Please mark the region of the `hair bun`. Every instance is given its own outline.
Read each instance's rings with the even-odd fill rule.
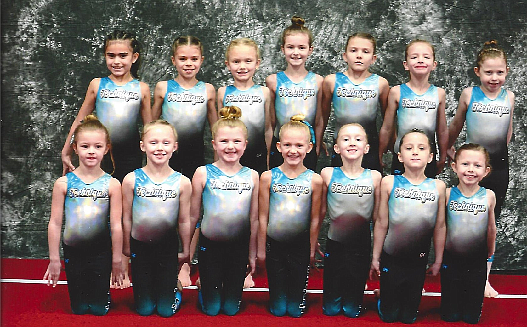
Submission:
[[[483,47],[486,48],[497,48],[499,47],[498,42],[497,40],[493,39],[485,42]]]
[[[241,109],[239,107],[235,106],[228,106],[220,109],[219,114],[220,117],[224,119],[239,119],[242,115]]]
[[[292,25],[297,25],[295,26],[303,27],[305,24],[305,19],[299,16],[296,16],[296,15],[291,18]]]
[[[98,121],[98,119],[94,114],[90,114],[84,117],[83,122],[94,121]]]
[[[301,114],[297,114],[293,116],[290,119],[290,121],[297,122],[303,122],[305,119],[305,115]]]

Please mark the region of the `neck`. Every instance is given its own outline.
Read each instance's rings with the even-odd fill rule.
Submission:
[[[194,86],[198,83],[198,81],[195,76],[189,79],[185,78],[178,74],[174,80],[181,86],[188,89],[188,88],[192,88]]]
[[[105,172],[101,169],[100,165],[93,167],[87,167],[81,164],[80,164],[78,168],[74,170],[74,172],[77,176],[78,177],[85,182],[90,183],[102,176]]]
[[[497,98],[501,91],[501,88],[494,92],[490,92],[484,88],[480,86],[481,91],[485,94],[486,97],[493,100]]]
[[[296,82],[300,81],[306,77],[308,73],[308,72],[304,65],[299,66],[295,66],[287,65],[287,67],[285,71],[284,71],[287,76],[293,81]]]
[[[213,165],[220,169],[223,172],[228,175],[232,175],[237,173],[242,167],[242,166],[239,162],[239,160],[234,162],[227,162],[220,160],[217,161],[213,163]]]
[[[252,87],[255,84],[252,78],[246,81],[240,81],[234,80],[234,86],[238,89],[243,91],[248,89]]]
[[[469,197],[475,194],[480,188],[479,182],[478,184],[467,185],[462,183],[459,183],[457,187],[461,192],[463,195]]]
[[[283,164],[279,166],[280,169],[287,177],[291,178],[295,178],[297,177],[307,169],[304,165],[303,163],[294,166],[290,165],[285,162]]]
[[[122,76],[120,76],[110,75],[109,77],[115,84],[119,85],[123,85],[133,80],[133,77],[129,71],[128,73]]]
[[[352,81],[355,83],[360,83],[364,81],[367,78],[372,75],[370,71],[369,73],[369,70],[357,71],[353,71],[352,69],[348,68],[344,74]]]
[[[430,86],[430,84],[428,80],[429,74],[426,75],[412,76],[410,80],[407,84],[414,92],[418,94],[422,94],[426,92]]]
[[[351,177],[356,177],[363,173],[364,169],[361,165],[362,159],[362,158],[359,159],[351,161],[343,160],[343,164],[341,168],[342,171],[344,172],[346,176]]]
[[[404,177],[413,184],[419,184],[421,183],[427,178],[424,173],[424,168],[416,170],[411,170],[406,167],[405,166],[405,171],[403,174]]]
[[[160,165],[156,165],[152,163],[147,161],[147,165],[143,167],[143,169],[148,176],[153,180],[157,182],[161,180],[161,181],[165,179],[173,173],[173,172],[172,168],[168,165],[168,161],[165,163]]]

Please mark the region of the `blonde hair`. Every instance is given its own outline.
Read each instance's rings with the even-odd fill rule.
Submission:
[[[77,145],[78,137],[79,134],[85,131],[102,131],[105,135],[105,141],[109,151],[112,164],[112,175],[115,171],[115,164],[112,152],[111,142],[109,133],[107,129],[98,119],[95,115],[91,114],[87,115],[75,129],[73,133],[71,141],[71,145]]]
[[[429,41],[422,39],[414,39],[407,44],[405,50],[405,56],[404,60],[406,61],[408,57],[408,51],[411,46],[417,43],[423,43],[428,45],[432,50],[433,59],[435,62],[435,49],[433,45]]]
[[[284,132],[291,129],[299,129],[304,130],[306,134],[309,141],[310,143],[312,137],[310,129],[305,123],[305,116],[302,114],[298,114],[291,117],[289,122],[285,123],[280,129],[279,134],[279,139],[281,140]]]
[[[176,143],[178,139],[178,135],[176,130],[174,126],[165,120],[161,119],[157,119],[159,120],[152,121],[144,125],[142,131],[141,136],[141,140],[144,140],[144,136],[146,135],[149,130],[156,126],[166,126],[171,128],[175,139]]]
[[[486,59],[493,58],[503,58],[505,62],[505,63],[507,67],[507,57],[503,49],[499,46],[497,41],[495,39],[485,42],[482,48],[478,53],[476,63],[477,67],[481,67],[481,65]]]
[[[349,127],[353,127],[354,126],[360,128],[363,132],[366,137],[365,141],[368,143],[368,136],[366,131],[362,125],[358,123],[350,123],[343,125],[339,130],[337,136],[337,141],[341,135],[341,131],[345,128]]]
[[[224,127],[229,127],[234,128],[238,127],[241,128],[245,138],[247,139],[248,135],[247,127],[240,118],[242,116],[242,112],[240,108],[236,106],[228,106],[220,109],[219,112],[220,119],[214,123],[211,128],[212,136],[213,140],[219,128]]]
[[[239,38],[232,40],[227,47],[225,54],[225,58],[227,62],[229,59],[229,54],[232,48],[233,48],[237,46],[246,46],[251,47],[255,50],[257,57],[258,60],[261,59],[261,56],[259,48],[257,44],[253,39],[247,38]]]
[[[295,33],[300,33],[308,35],[309,39],[309,45],[311,48],[313,41],[313,35],[311,31],[306,27],[304,26],[305,24],[305,19],[299,16],[294,15],[291,19],[291,23],[293,23],[285,29],[282,34],[281,39],[281,45],[284,46],[285,44],[285,38],[289,35],[291,35]]]

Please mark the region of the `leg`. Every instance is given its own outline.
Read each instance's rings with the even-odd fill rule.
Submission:
[[[276,316],[283,316],[286,314],[287,304],[287,295],[286,266],[285,257],[281,247],[280,247],[278,242],[268,238],[267,243],[266,268],[267,272],[269,289],[269,296],[270,300],[269,307],[272,314]]]
[[[341,295],[342,289],[343,272],[344,268],[342,245],[328,238],[326,242],[326,248],[324,258],[323,293],[323,313],[326,315],[333,316],[339,314],[342,310],[342,299]]]
[[[381,262],[380,288],[381,290],[378,302],[378,312],[382,321],[387,322],[395,322],[398,318],[400,310],[401,299],[400,292],[402,288],[401,285],[401,281],[404,277],[404,273],[394,262],[396,259],[389,258],[389,256],[383,252],[381,256]]]
[[[361,312],[365,286],[369,271],[369,251],[363,254],[356,251],[351,251],[345,257],[346,266],[345,270],[346,274],[345,280],[343,284],[343,311],[345,316],[352,318],[358,317]]]
[[[455,322],[461,320],[461,301],[462,303],[461,295],[463,292],[461,288],[463,286],[459,279],[459,273],[454,265],[448,264],[444,264],[441,269],[440,278],[441,276],[441,319],[448,322]]]
[[[226,251],[226,260],[224,260],[223,297],[224,298],[222,308],[223,312],[227,315],[231,316],[236,314],[239,310],[242,298],[244,280],[246,275],[248,261],[249,239],[243,239],[242,241],[230,243]]]
[[[110,279],[112,262],[112,254],[110,250],[106,250],[94,256],[90,256],[86,273],[86,291],[89,295],[90,308],[89,312],[95,315],[100,316],[104,315],[108,312],[110,305],[110,299],[108,279]]]
[[[180,280],[181,284],[183,287],[187,287],[191,285],[191,277],[190,279],[191,269],[190,264],[186,263],[184,263],[181,268],[179,272],[178,279]],[[190,259],[192,262],[198,242],[200,231],[199,222],[195,230],[191,240],[190,247]]]
[[[153,291],[154,293],[154,274],[153,269],[154,261],[152,260],[153,254],[144,243],[131,238],[130,243],[131,249],[133,284],[133,292],[136,311],[143,316],[147,316],[154,313],[156,306]]]
[[[399,317],[399,320],[404,323],[412,323],[416,320],[419,306],[422,294],[422,291],[426,274],[426,263],[421,266],[407,268],[405,274],[406,280],[405,284],[406,288],[406,297],[407,301],[403,301]]]
[[[177,277],[178,271],[177,262],[178,264],[178,247],[177,238],[173,238],[176,242],[171,241],[163,242],[161,246],[158,245],[155,254],[156,258],[155,277],[154,279],[155,283],[156,295],[157,311],[160,316],[167,317],[174,315],[179,308],[181,300],[181,295],[179,292],[177,285],[178,281]]]
[[[83,271],[84,269],[84,258],[78,254],[73,247],[70,247],[63,243],[65,268],[68,285],[68,290],[72,312],[75,314],[86,314],[89,310],[89,306],[87,296],[84,292],[83,286],[86,282]]]
[[[222,266],[224,259],[222,245],[220,242],[214,242],[208,239],[201,233],[199,241],[200,242],[199,251],[199,260],[198,264],[200,276],[202,305],[202,309],[204,313],[211,316],[215,316],[220,312],[222,301],[221,291],[223,287],[222,278]]]
[[[287,255],[287,262],[288,270],[287,283],[288,287],[287,292],[287,312],[289,316],[296,317],[300,317],[305,312],[306,306],[306,301],[307,287],[310,265],[309,235],[305,235],[292,242],[292,247],[290,244],[289,248],[292,248]]]
[[[466,299],[464,302],[464,308],[462,318],[463,321],[467,323],[474,324],[478,323],[481,316],[486,281],[486,267],[482,265],[479,267],[475,267],[467,272],[464,282],[466,289]]]

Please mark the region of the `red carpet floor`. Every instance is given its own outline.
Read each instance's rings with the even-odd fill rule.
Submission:
[[[244,292],[241,312],[233,317],[222,315],[211,317],[202,314],[197,305],[197,290],[185,289],[183,293],[183,301],[180,311],[170,318],[162,318],[158,316],[141,317],[134,312],[132,289],[111,291],[112,306],[108,314],[102,318],[89,315],[78,316],[71,313],[66,285],[59,285],[55,288],[40,284],[7,283],[7,279],[21,279],[38,280],[42,278],[47,266],[48,260],[1,259],[1,275],[3,281],[1,285],[1,326],[80,326],[115,327],[123,325],[130,326],[153,326],[160,327],[177,325],[182,326],[262,326],[269,327],[286,325],[295,327],[308,326],[339,326],[352,324],[359,327],[366,326],[396,326],[403,325],[396,323],[388,325],[381,322],[375,310],[375,303],[373,295],[365,295],[366,312],[358,318],[352,319],[343,316],[329,317],[322,314],[322,294],[307,294],[307,313],[301,319],[273,317],[267,310],[268,292]],[[527,326],[527,299],[485,299],[482,316],[479,326]],[[439,311],[440,297],[423,296],[418,317],[414,326],[463,326],[465,323],[446,323],[440,320]],[[527,276],[491,275],[491,283],[502,294],[527,294]],[[322,271],[313,271],[310,277],[308,289],[322,289]],[[428,278],[425,286],[426,292],[440,292],[439,278]],[[256,287],[267,287],[265,277],[256,277]],[[369,289],[379,286],[377,281],[368,282]],[[66,280],[63,275],[60,280]]]

